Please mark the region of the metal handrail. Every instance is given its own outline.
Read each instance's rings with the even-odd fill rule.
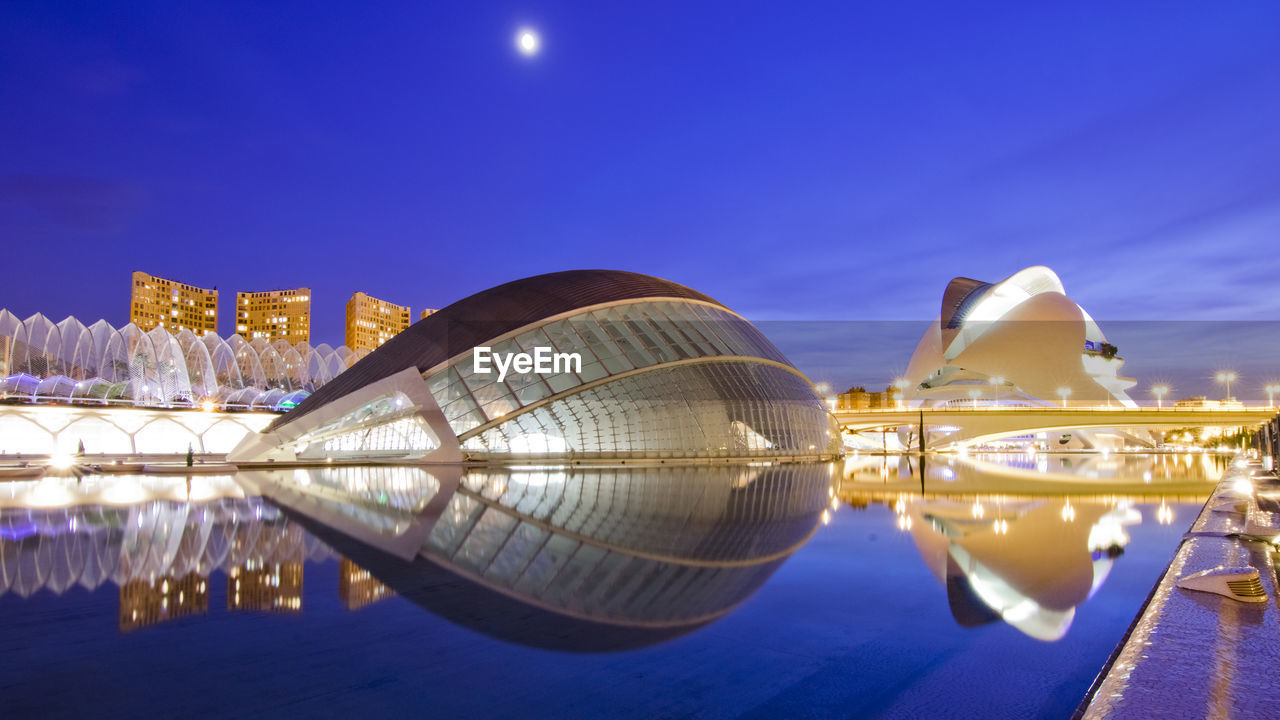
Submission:
[[[1270,406],[1208,407],[1142,407],[1132,408],[1121,406],[1079,406],[1069,405],[1065,407],[1055,406],[1037,407],[1004,405],[998,406],[969,407],[965,406],[898,408],[876,408],[853,410],[834,410],[834,414],[860,414],[931,413],[1033,412],[1049,414],[1096,411],[1122,413],[1241,413],[1271,412],[1280,414],[1280,409]]]

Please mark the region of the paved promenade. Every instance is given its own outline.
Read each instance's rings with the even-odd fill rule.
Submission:
[[[1224,477],[1187,534],[1164,576],[1090,699],[1077,715],[1092,720],[1107,718],[1278,718],[1280,714],[1280,601],[1274,568],[1275,546],[1255,538],[1280,535],[1280,481],[1257,465],[1236,461]],[[1267,596],[1265,603],[1245,603],[1215,594],[1177,588],[1176,581],[1188,575],[1222,565],[1233,567],[1250,566],[1257,569]]]

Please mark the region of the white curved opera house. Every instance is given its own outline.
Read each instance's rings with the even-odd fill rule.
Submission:
[[[1123,362],[1091,316],[1067,295],[1060,279],[1050,268],[1035,265],[994,284],[963,277],[954,278],[944,291],[940,316],[930,325],[914,352],[905,375],[905,400],[919,406],[986,404],[1045,406],[1063,403],[1137,407],[1125,392],[1137,382],[1118,374]]]

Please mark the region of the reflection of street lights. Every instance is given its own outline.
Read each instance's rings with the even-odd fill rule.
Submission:
[[[995,406],[999,406],[999,387],[1004,384],[1005,381],[1003,377],[997,376],[989,379],[990,384],[995,387],[994,394],[994,402]]]
[[[1268,407],[1274,407],[1274,395],[1276,392],[1280,392],[1280,384],[1269,384],[1264,388],[1268,395]]]
[[[972,401],[973,409],[977,410],[977,403],[978,399],[981,394],[981,391],[975,388],[968,391],[968,395],[971,397]]]
[[[1225,401],[1230,401],[1231,399],[1230,384],[1238,378],[1234,371],[1222,371],[1217,374],[1217,381],[1226,385],[1226,394]]]
[[[1072,391],[1071,388],[1064,387],[1058,389],[1058,393],[1062,399],[1062,404],[1063,408],[1067,408],[1067,398],[1071,395]]]
[[[1162,399],[1169,391],[1169,387],[1165,385],[1157,385],[1151,388],[1151,393],[1157,397],[1158,409],[1162,409]]]

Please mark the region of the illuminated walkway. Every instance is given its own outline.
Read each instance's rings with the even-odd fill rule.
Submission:
[[[109,408],[78,405],[64,406],[18,404],[0,406],[0,457],[17,455],[40,456],[78,452],[82,442],[85,454],[130,457],[144,455],[184,455],[189,447],[196,454],[226,454],[247,435],[261,430],[279,414],[268,412],[208,412],[197,410],[163,410],[136,408]]]
[[[1256,465],[1235,468],[1226,475],[1192,527],[1142,613],[1083,706],[1081,716],[1089,720],[1163,717],[1274,718],[1280,703],[1280,685],[1274,681],[1274,672],[1280,665],[1280,613],[1272,544],[1260,539],[1280,537],[1280,514],[1263,509],[1279,507],[1280,482]],[[1243,602],[1212,593],[1178,588],[1179,579],[1220,566],[1256,569],[1266,596],[1264,602]]]

